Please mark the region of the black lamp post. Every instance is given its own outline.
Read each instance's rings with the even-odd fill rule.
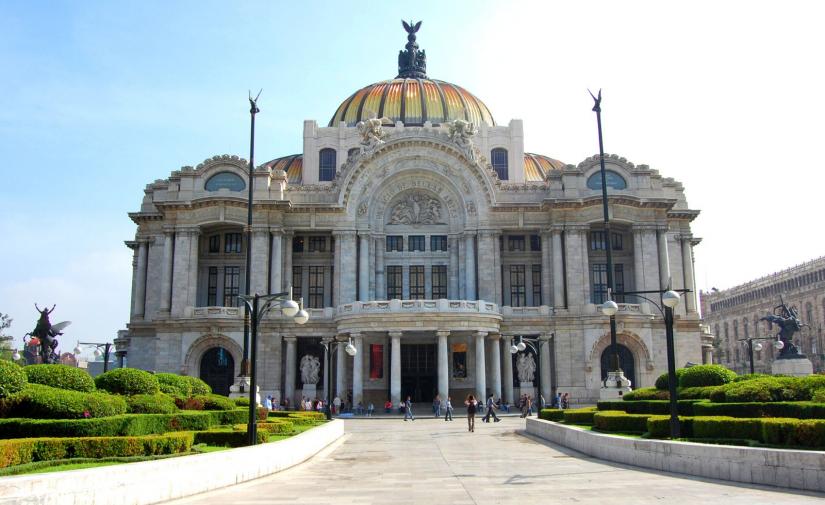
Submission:
[[[345,350],[350,356],[354,356],[358,353],[350,338],[346,341],[342,340],[332,339],[322,341],[321,343],[324,348],[324,356],[326,367],[326,377],[324,378],[326,389],[326,399],[324,408],[327,420],[332,420],[331,401],[331,392],[332,386],[331,375],[331,353],[340,345],[346,344]]]
[[[750,371],[751,375],[755,373],[754,368],[754,351],[761,351],[763,347],[759,341],[766,340],[773,340],[777,350],[781,350],[784,345],[778,338],[770,336],[772,337],[748,337],[737,341],[746,343],[748,350]]]
[[[247,432],[248,438],[248,446],[257,444],[256,423],[257,395],[256,379],[257,359],[257,339],[259,323],[272,308],[279,307],[284,316],[293,318],[296,323],[303,324],[309,319],[308,313],[302,307],[292,299],[292,289],[288,291],[274,294],[260,295],[256,293],[252,295],[243,295],[238,297],[243,301],[250,316],[250,327],[251,333],[250,350],[251,350],[249,375],[250,379],[249,402],[249,412]]]
[[[254,165],[255,116],[260,110],[257,106],[257,100],[260,95],[260,91],[257,96],[253,99],[249,93],[250,113],[251,120],[250,131],[250,153],[248,175],[248,192],[246,238],[245,292],[245,296],[250,297],[251,270],[252,228],[253,204]],[[245,303],[244,320],[243,355],[240,370],[240,376],[249,376],[249,336],[251,323],[250,318],[250,307]]]
[[[102,354],[104,361],[103,373],[106,373],[108,370],[109,358],[112,345],[111,343],[98,343],[82,342],[78,342],[76,346],[73,351],[74,355],[78,355],[82,352],[81,345],[88,345],[95,346],[94,354],[98,357]],[[103,351],[99,350],[103,347]]]

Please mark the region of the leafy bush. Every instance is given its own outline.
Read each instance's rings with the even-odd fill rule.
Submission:
[[[669,392],[666,390],[660,390],[656,388],[640,388],[625,394],[622,399],[626,401],[649,400],[669,400]]]
[[[762,442],[773,445],[793,446],[797,446],[809,448],[825,447],[825,421],[821,420],[809,420],[787,419],[778,418],[776,419],[764,419],[761,421],[762,431]]]
[[[742,382],[734,383],[724,388],[724,402],[756,402],[789,401],[809,399],[803,389],[799,388],[799,380],[791,377],[764,377]],[[721,394],[713,393],[712,401],[720,401]]]
[[[598,401],[598,410],[615,410],[622,411],[633,414],[652,414],[669,415],[670,411],[670,400],[644,400],[640,401]],[[680,400],[677,401],[678,414],[687,416],[694,415],[694,404],[704,402],[704,400]]]
[[[5,440],[0,440],[0,468],[38,461],[74,458],[99,458],[119,456],[151,455],[185,453],[190,451],[193,441],[193,434],[188,432],[152,435],[140,437],[46,438],[36,438]]]
[[[592,425],[594,414],[598,411],[592,407],[585,408],[564,410],[563,413],[563,421],[568,424],[585,425]]]
[[[682,373],[679,377],[679,386],[684,388],[691,387],[716,386],[729,383],[735,379],[738,374],[720,365],[699,365],[684,369]]]
[[[72,390],[84,392],[90,392],[95,390],[95,383],[91,376],[83,369],[71,366],[60,364],[37,364],[24,367],[29,383],[39,384],[60,389]]]
[[[621,411],[597,411],[593,417],[593,425],[595,429],[612,432],[639,433],[643,433],[647,431],[647,419],[651,416],[646,414],[627,414]]]
[[[734,378],[732,382],[738,382],[756,379],[763,377],[770,377],[771,375],[759,373],[749,374],[739,375]]]
[[[708,386],[706,387],[696,387],[680,388],[678,392],[678,397],[680,400],[685,399],[710,399],[713,393],[726,386]]]
[[[190,376],[181,376],[184,378],[190,383],[191,387],[191,395],[203,395],[212,394],[212,390],[210,386],[202,380],[198,378]]]
[[[20,417],[54,419],[63,419],[112,416],[126,413],[127,406],[123,398],[105,393],[85,393],[77,391],[64,390],[38,384],[28,384],[22,391],[0,402],[0,412],[3,417]]]
[[[158,373],[154,375],[157,379],[159,384],[160,392],[175,396],[180,396],[186,398],[192,396],[192,382],[187,377],[170,373]]]
[[[194,433],[194,443],[199,444],[201,443],[212,446],[235,447],[242,447],[248,445],[246,431],[219,431],[203,431]],[[269,433],[264,430],[256,430],[257,439],[257,443],[265,443],[269,441]]]
[[[732,438],[754,440],[761,440],[761,429],[762,423],[760,419],[747,419],[718,416],[714,417],[695,417],[693,420],[693,436],[699,438]]]
[[[822,388],[817,390],[813,392],[812,397],[812,401],[815,402],[821,403],[825,403],[825,388]]]
[[[668,379],[669,373],[665,372],[658,377],[655,382],[655,388],[661,390],[669,390],[669,383]],[[675,371],[677,380],[677,387],[681,377],[686,369],[678,369]]]
[[[248,397],[239,397],[241,398],[236,398],[233,400],[238,407],[248,407],[250,403]]]
[[[152,374],[142,370],[131,368],[121,368],[109,371],[96,377],[95,382],[98,388],[112,393],[125,395],[148,394],[156,394],[160,391],[158,379]]]
[[[796,388],[798,392],[797,397],[801,400],[812,400],[815,393],[817,391],[825,389],[825,375],[821,374],[811,375],[796,379]]]
[[[564,411],[560,409],[554,408],[546,408],[540,410],[538,414],[539,419],[558,422],[563,420],[564,416]]]
[[[151,395],[134,395],[126,398],[127,405],[129,413],[138,414],[170,414],[178,411],[174,401],[170,396],[162,393]]]
[[[27,376],[23,369],[15,363],[7,360],[0,360],[0,399],[14,394],[24,389],[27,383]]]
[[[189,431],[206,430],[218,424],[209,412],[180,412],[173,414],[130,414],[100,418],[78,419],[0,419],[0,439],[39,437],[75,437],[98,436],[137,436],[178,431]]]
[[[278,421],[261,422],[257,423],[257,431],[265,431],[271,434],[291,434],[294,430],[294,426],[292,422],[285,420],[276,420]],[[234,431],[247,431],[247,424],[238,424],[233,426]]]
[[[200,395],[193,397],[193,400],[203,402],[203,410],[233,410],[237,408],[235,402],[224,396],[213,394],[209,394],[207,395]]]
[[[268,413],[268,417],[274,417],[301,418],[306,418],[321,421],[326,419],[325,414],[321,412],[301,411],[272,411]]]
[[[178,408],[181,410],[204,410],[205,397],[201,396],[193,397],[188,398],[179,396],[174,396],[173,400]]]
[[[248,409],[241,408],[227,411],[209,411],[213,419],[213,425],[225,425],[244,424],[248,422]]]
[[[724,416],[744,418],[775,417],[805,419],[825,419],[825,404],[810,402],[757,402],[735,403],[718,403],[704,402],[695,406],[694,411],[695,415],[704,416]]]
[[[647,421],[647,429],[648,433],[651,438],[670,438],[670,416],[650,416]],[[681,437],[686,438],[693,436],[693,417],[685,416],[679,416],[680,430]]]

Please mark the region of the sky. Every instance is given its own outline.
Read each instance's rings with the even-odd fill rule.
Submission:
[[[223,153],[248,157],[248,91],[262,89],[256,128],[256,163],[301,151],[302,120],[313,119],[325,126],[341,101],[362,86],[396,76],[398,52],[407,40],[399,20],[423,20],[417,41],[428,54],[428,76],[462,85],[485,102],[500,125],[523,119],[526,150],[575,164],[598,152],[595,119],[587,89],[603,89],[602,115],[605,149],[683,183],[690,208],[701,210],[691,229],[703,242],[695,248],[697,287],[724,289],[825,255],[825,235],[818,229],[824,178],[818,152],[824,132],[825,105],[819,97],[825,71],[821,62],[823,3],[810,1],[579,2],[527,1],[311,2],[198,1],[84,2],[6,0],[0,3],[0,157],[0,310],[15,319],[8,333],[18,338],[34,328],[37,316],[33,304],[57,306],[51,321],[72,320],[60,345],[65,352],[77,341],[110,342],[129,318],[132,254],[122,241],[134,238],[136,228],[126,213],[138,210],[145,185],[180,168]]]

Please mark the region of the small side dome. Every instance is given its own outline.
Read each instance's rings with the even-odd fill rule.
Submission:
[[[264,166],[270,169],[280,169],[287,173],[287,184],[301,184],[302,180],[302,174],[303,154],[295,154],[293,155],[277,158],[266,163]]]
[[[565,164],[558,160],[542,155],[530,153],[524,153],[524,171],[525,181],[530,182],[541,182],[546,180],[549,172],[563,170]]]

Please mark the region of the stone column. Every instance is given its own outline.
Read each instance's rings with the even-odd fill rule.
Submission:
[[[553,296],[552,305],[556,308],[566,308],[564,299],[565,283],[562,244],[561,235],[563,230],[559,227],[552,228],[552,252],[553,274],[552,278],[553,284]]]
[[[464,240],[465,244],[465,298],[468,300],[474,300],[478,299],[476,292],[475,273],[475,234],[472,232],[465,232]]]
[[[159,310],[163,313],[169,313],[171,305],[172,278],[174,254],[174,242],[175,238],[173,229],[169,228],[164,228],[164,237],[163,260],[161,275],[161,289]]]
[[[497,252],[498,244],[498,234],[490,231],[486,231],[479,234],[478,249],[478,264],[483,266],[478,273],[478,298],[490,302],[501,304],[500,296],[501,276],[500,256]]]
[[[377,236],[374,243],[375,249],[375,261],[376,265],[375,282],[375,300],[385,300],[387,296],[385,281],[385,268],[384,264],[385,244],[385,236]]]
[[[667,240],[667,228],[662,228],[658,230],[659,274],[660,272],[660,289],[666,289],[670,283],[670,273],[669,258]]]
[[[505,402],[511,405],[515,403],[514,402],[512,356],[510,350],[512,343],[512,336],[506,334],[501,340],[502,352],[504,357],[503,364],[503,398]]]
[[[280,229],[272,229],[271,234],[270,283],[270,292],[273,293],[281,292],[283,288],[282,273],[283,262],[282,249],[282,234]]]
[[[283,269],[282,276],[283,290],[286,291],[292,286],[292,249],[293,233],[290,231],[283,234],[282,246],[281,250],[283,257]],[[301,294],[294,294],[297,298]]]
[[[694,282],[692,246],[692,235],[683,235],[681,239],[682,253],[682,263],[684,279],[684,287],[691,291],[684,294],[685,301],[685,305],[687,313],[696,313],[696,302]]]
[[[338,250],[338,244],[340,241],[340,266],[335,270],[339,279],[339,304],[346,304],[356,301],[356,269],[355,267],[357,259],[356,236],[354,231],[340,232],[336,241],[336,253]]]
[[[485,337],[487,336],[487,332],[479,331],[475,333],[475,352],[476,356],[475,371],[475,381],[476,397],[482,400],[485,398],[486,392],[486,379],[485,375],[486,371],[485,354]]]
[[[336,388],[335,393],[342,401],[346,401],[346,363],[345,344],[340,344],[337,346],[336,361]]]
[[[401,332],[389,332],[388,334],[391,339],[391,362],[390,393],[393,406],[396,407],[400,404],[401,398],[401,345],[400,340],[403,333]]]
[[[145,311],[146,281],[146,277],[148,258],[148,240],[144,239],[140,239],[138,243],[137,264],[135,284],[134,304],[133,315],[140,318],[144,317]]]
[[[642,231],[642,262],[644,270],[644,274],[643,287],[639,289],[648,290],[659,290],[660,280],[658,264],[658,252],[656,228],[648,227]]]
[[[369,246],[370,238],[366,232],[358,235],[359,242],[358,255],[358,300],[362,302],[369,301]]]
[[[333,306],[336,307],[341,304],[341,285],[342,265],[341,261],[342,247],[342,236],[337,232],[333,232],[334,241],[335,241],[333,264],[334,275],[333,280]]]
[[[268,227],[253,226],[251,237],[252,237],[251,263],[250,284],[250,294],[267,294],[269,251],[269,247]]]
[[[552,306],[551,298],[552,288],[551,271],[552,267],[551,258],[551,244],[552,240],[550,231],[541,231],[541,253],[542,257],[541,272],[541,294],[542,298],[541,303],[543,305]]]
[[[566,268],[567,280],[568,305],[571,307],[580,307],[590,302],[586,295],[585,283],[589,283],[589,276],[585,266],[587,263],[587,250],[583,248],[584,242],[582,236],[584,235],[582,227],[571,227],[565,230]]]
[[[436,331],[437,338],[438,360],[437,359],[438,373],[438,393],[445,402],[449,394],[449,366],[448,337],[451,331]]]
[[[552,401],[551,394],[551,364],[550,341],[551,336],[544,332],[540,337],[539,341],[540,349],[541,370],[540,383],[540,392],[548,403]]]
[[[295,388],[297,365],[297,347],[296,345],[297,341],[296,337],[283,337],[286,344],[285,384],[284,391],[285,397],[289,399],[291,409],[292,408],[296,408],[298,399],[295,396]]]
[[[173,284],[171,313],[176,316],[183,316],[186,308],[194,306],[197,286],[198,246],[198,233],[197,228],[179,228],[175,235],[175,249],[173,271]]]
[[[490,358],[492,371],[492,392],[498,400],[502,395],[502,382],[501,365],[500,342],[500,334],[491,334],[489,338],[491,342],[491,346],[490,348],[491,354]]]
[[[330,389],[330,376],[328,375],[330,372],[328,365],[328,360],[325,354],[323,361],[323,379],[322,398],[325,403],[328,398],[332,398],[328,393],[328,389]],[[331,342],[334,340],[330,338],[324,338],[323,341],[328,345],[327,352],[331,352]],[[331,356],[328,357],[331,359]]]
[[[494,301],[499,307],[503,304],[502,281],[501,250],[500,243],[501,231],[493,233],[492,238],[492,243],[494,272],[494,282],[493,286],[494,292]],[[531,269],[528,265],[527,270]],[[525,277],[526,279],[530,277]]]
[[[642,229],[634,226],[632,230],[633,236],[634,279],[635,283],[633,289],[635,291],[640,291],[645,290],[644,283],[644,266]],[[638,298],[635,303],[643,303],[644,299]]]
[[[353,359],[353,405],[357,406],[359,402],[363,402],[363,365],[364,361],[363,346],[363,336],[359,333],[352,333],[350,336],[356,349],[356,353]]]
[[[457,237],[450,235],[448,239],[449,262],[448,273],[448,299],[460,299],[458,279],[459,273],[459,241]]]

